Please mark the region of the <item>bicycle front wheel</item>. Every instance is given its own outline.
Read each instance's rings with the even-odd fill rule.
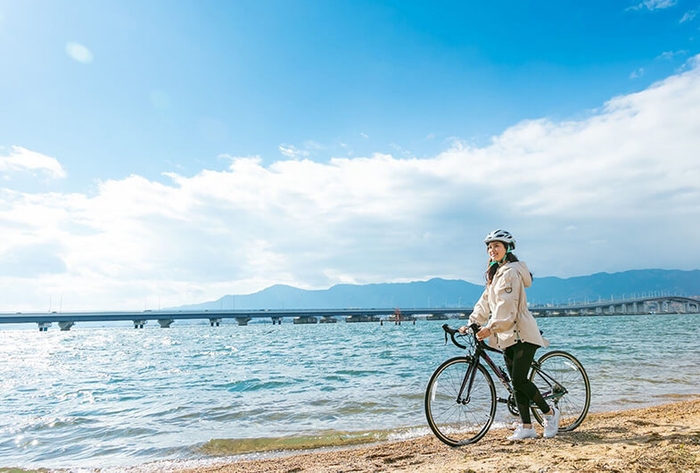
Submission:
[[[583,365],[571,354],[561,351],[552,351],[543,355],[533,367],[530,374],[530,379],[538,388],[545,399],[550,403],[554,403],[560,411],[559,432],[573,431],[580,425],[586,416],[590,405],[590,382]],[[539,423],[543,424],[543,417],[539,409],[533,408],[533,414]]]
[[[439,440],[453,447],[475,443],[487,433],[494,419],[496,410],[496,393],[492,378],[482,365],[472,365],[463,357],[449,359],[437,368],[431,377],[426,390],[425,399],[425,409],[428,425]],[[471,374],[475,369],[470,391],[467,387],[471,384],[465,381],[465,377]]]

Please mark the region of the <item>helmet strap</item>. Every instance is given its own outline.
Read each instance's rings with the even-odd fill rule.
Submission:
[[[494,260],[489,263],[489,267],[490,267],[497,264],[502,264],[506,261],[507,255],[507,254],[511,252],[511,250],[508,250],[502,259],[497,261],[495,260]]]

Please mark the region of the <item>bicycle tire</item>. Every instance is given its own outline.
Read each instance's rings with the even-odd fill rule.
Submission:
[[[536,385],[549,404],[554,403],[560,411],[559,432],[569,432],[577,428],[584,420],[589,410],[591,393],[589,378],[582,364],[572,355],[566,352],[554,350],[544,354],[532,368],[529,379]],[[543,423],[543,416],[539,409],[533,407],[532,412],[537,421],[541,424]]]
[[[425,396],[425,411],[428,425],[438,439],[448,445],[455,447],[474,443],[480,440],[488,431],[492,424],[495,417],[497,402],[495,386],[489,373],[480,363],[477,367],[468,402],[458,402],[457,398],[468,369],[472,364],[464,357],[456,357],[446,361],[438,367],[432,375],[427,386]]]

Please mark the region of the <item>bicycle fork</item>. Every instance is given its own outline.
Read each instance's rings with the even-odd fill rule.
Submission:
[[[466,372],[456,399],[457,404],[467,405],[470,401],[470,395],[478,366],[478,359],[471,356],[467,356],[467,360],[469,364],[469,367]]]

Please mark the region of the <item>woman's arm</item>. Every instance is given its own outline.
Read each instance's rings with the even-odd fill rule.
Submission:
[[[473,310],[470,315],[469,320],[470,324],[475,323],[481,326],[487,323],[488,321],[490,311],[489,307],[488,298],[488,291],[485,289],[480,298],[475,305]]]

